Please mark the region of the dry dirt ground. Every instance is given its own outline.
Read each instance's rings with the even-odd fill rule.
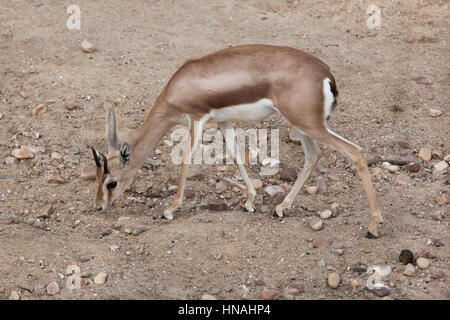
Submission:
[[[0,254],[0,298],[45,299],[198,299],[207,292],[221,299],[257,299],[263,287],[280,289],[282,299],[382,299],[365,289],[369,274],[352,271],[347,268],[359,262],[365,265],[392,266],[393,272],[382,281],[389,286],[391,299],[449,299],[450,232],[448,171],[433,174],[433,166],[449,153],[449,9],[447,0],[402,1],[374,0],[381,10],[381,28],[372,30],[366,26],[368,1],[271,1],[267,0],[237,1],[173,1],[77,1],[81,11],[81,30],[68,30],[66,26],[68,1],[45,0],[15,1],[0,0]],[[246,192],[229,190],[215,195],[214,184],[225,178],[233,179],[240,174],[235,167],[206,166],[194,168],[201,180],[188,179],[188,187],[195,193],[171,222],[158,218],[173,198],[165,190],[175,183],[180,169],[170,161],[170,148],[161,142],[158,147],[162,154],[152,154],[163,164],[147,165],[137,175],[134,186],[106,213],[95,212],[92,205],[97,182],[80,179],[80,169],[94,164],[89,147],[105,149],[104,128],[107,106],[120,99],[115,107],[121,141],[129,141],[167,80],[186,59],[233,45],[261,43],[293,46],[316,55],[332,68],[340,93],[338,106],[330,120],[329,128],[365,148],[367,157],[412,154],[427,146],[435,153],[431,162],[420,161],[420,172],[390,172],[377,163],[371,166],[382,168],[381,174],[373,178],[385,222],[380,229],[380,239],[372,240],[364,238],[369,219],[367,200],[356,172],[341,154],[331,153],[321,159],[318,169],[305,185],[314,185],[320,174],[328,186],[328,194],[307,195],[303,190],[283,220],[271,216],[272,200],[261,188],[257,214],[244,213],[242,206],[217,213],[203,208],[209,195],[227,199]],[[280,129],[280,159],[282,167],[302,168],[304,156],[300,146],[289,141],[287,123],[276,114],[261,124],[242,123],[240,127],[276,128]],[[426,270],[420,270],[412,277],[402,276],[405,267],[398,259],[401,249],[410,249],[415,255],[425,249],[436,256]],[[20,145],[46,147],[33,158],[12,165],[4,162]],[[324,221],[323,231],[312,231],[307,220],[335,202],[339,204],[338,214]],[[67,289],[66,267],[76,264],[88,278],[81,289]],[[248,168],[250,177],[263,179],[264,186],[281,183],[280,176],[259,177],[259,168]],[[127,235],[118,221],[121,216],[125,225],[143,225],[148,230],[140,235]],[[36,212],[50,202],[55,210],[50,218],[36,220]],[[340,274],[341,282],[336,290],[327,286],[327,275],[334,271]],[[79,49],[82,39],[89,39],[97,49],[88,55]],[[71,158],[75,163],[51,157],[54,151],[65,157],[75,147],[80,152]],[[102,271],[109,275],[104,285],[92,284],[93,276]],[[55,296],[48,295],[46,287],[55,280],[61,289]],[[66,183],[55,185],[47,183],[46,178],[60,174]],[[32,109],[42,103],[47,105],[47,112],[33,117]],[[348,279],[355,279],[361,284],[357,292],[351,293]],[[422,75],[433,82],[427,85],[411,80]],[[314,249],[313,240],[330,241],[326,246]],[[429,107],[441,110],[439,118],[429,116]],[[39,139],[27,136],[23,132],[39,132]],[[445,246],[430,245],[429,240],[440,240]],[[151,192],[160,192],[163,198],[149,198]],[[64,103],[75,103],[76,109],[67,110]],[[292,296],[289,287],[297,286],[298,292]],[[19,94],[22,89],[29,95],[25,100]],[[439,209],[444,217],[432,218]],[[327,267],[317,265],[322,258]]]

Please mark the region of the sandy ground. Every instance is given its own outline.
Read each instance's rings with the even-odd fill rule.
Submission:
[[[449,10],[447,1],[373,1],[381,10],[381,28],[372,30],[366,26],[368,1],[205,1],[84,1],[77,2],[81,10],[81,30],[68,30],[66,26],[68,1],[12,1],[0,0],[0,299],[198,299],[206,292],[220,299],[257,299],[263,287],[281,290],[281,299],[381,299],[365,288],[369,274],[352,271],[347,268],[359,262],[367,266],[392,266],[392,273],[382,281],[390,288],[389,298],[396,299],[449,299],[449,204],[448,171],[433,174],[433,166],[450,153],[449,133]],[[241,206],[221,212],[207,211],[204,206],[209,195],[226,198],[246,193],[229,189],[218,196],[214,191],[215,182],[240,175],[235,167],[204,166],[194,168],[204,177],[187,181],[194,193],[171,222],[158,218],[173,198],[165,190],[175,183],[180,169],[169,161],[171,148],[161,142],[158,148],[163,153],[154,155],[163,164],[144,167],[136,178],[134,186],[106,213],[93,212],[93,204],[96,182],[79,179],[80,169],[93,164],[89,147],[105,148],[104,127],[107,106],[120,99],[116,107],[121,141],[129,141],[141,123],[165,83],[186,59],[233,45],[261,43],[293,46],[316,55],[331,67],[340,93],[338,106],[330,121],[330,128],[364,148],[368,157],[413,154],[427,146],[435,153],[431,161],[421,161],[419,172],[389,172],[380,162],[371,166],[381,168],[381,174],[373,178],[385,222],[380,229],[380,238],[372,241],[364,237],[369,219],[367,202],[355,169],[339,153],[330,153],[321,159],[318,169],[305,185],[315,185],[317,176],[322,176],[328,187],[327,194],[308,195],[303,190],[283,220],[271,217],[272,200],[261,188],[257,214],[244,213]],[[287,123],[276,115],[255,127],[280,129],[280,166],[302,168],[304,156],[301,147],[289,140]],[[403,276],[404,266],[397,257],[404,248],[416,254],[425,249],[435,256],[427,269],[419,270],[412,276]],[[324,221],[323,231],[313,231],[308,224],[308,218],[329,207],[333,203],[339,203],[338,215]],[[23,146],[46,147],[32,159],[11,165],[5,162],[14,149]],[[81,289],[67,289],[66,267],[76,264],[86,277]],[[259,168],[248,168],[249,176],[263,180],[264,186],[281,183],[280,176],[259,177]],[[50,202],[55,210],[50,218],[36,220],[36,212]],[[119,221],[123,224],[146,227],[147,231],[139,235],[127,235]],[[330,272],[339,272],[341,280],[338,289],[331,289],[326,283]],[[89,39],[97,49],[88,55],[79,49],[82,39]],[[98,286],[91,281],[100,271],[109,274],[106,283]],[[47,177],[60,174],[66,183],[55,185],[46,183]],[[47,105],[47,112],[39,116],[32,116],[32,109],[41,103]],[[55,280],[61,291],[55,295],[48,295],[46,287]],[[79,151],[70,157],[76,163],[50,156],[55,152],[64,157],[74,151],[73,146]],[[426,86],[411,79],[426,76],[432,83]],[[360,288],[352,294],[349,279],[358,280]],[[430,107],[441,111],[439,118],[428,115]],[[322,248],[313,248],[319,239],[329,242]],[[164,198],[149,198],[150,192],[161,192]],[[39,132],[39,139],[27,136],[23,132]],[[445,246],[429,245],[429,240],[440,240]],[[77,107],[71,111],[63,106],[73,102]],[[22,89],[28,96],[25,100],[19,94]],[[433,217],[440,210],[444,217]],[[256,125],[243,123],[242,128]],[[322,259],[326,267],[317,264]]]

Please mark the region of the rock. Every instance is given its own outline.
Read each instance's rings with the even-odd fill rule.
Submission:
[[[317,265],[320,267],[326,267],[327,265],[325,260],[323,259],[321,259],[317,261]]]
[[[47,183],[52,184],[64,184],[65,182],[65,181],[61,176],[57,175],[53,175],[53,176],[48,177],[46,181]]]
[[[443,218],[444,214],[442,210],[436,210],[438,211],[434,211],[432,214],[433,219],[439,221],[437,220],[441,220]]]
[[[301,145],[301,141],[297,132],[294,128],[290,128],[288,133],[290,141],[296,144]]]
[[[316,186],[309,186],[305,188],[307,189],[306,190],[309,195],[313,195],[317,193],[318,191],[318,187]]]
[[[96,178],[96,167],[92,166],[94,167],[88,167],[81,169],[80,174],[80,178],[84,180],[95,180]]]
[[[101,272],[97,274],[94,278],[94,283],[100,285],[105,283],[107,279],[108,275],[104,272]]]
[[[88,262],[91,258],[92,257],[88,254],[80,254],[80,255],[77,260],[78,262],[82,262],[83,263]]]
[[[330,273],[328,276],[328,284],[331,288],[335,289],[339,286],[340,278],[339,274],[335,272],[334,273]]]
[[[437,204],[440,206],[442,206],[446,204],[447,203],[447,199],[443,196],[442,197],[438,197],[436,200]]]
[[[42,114],[46,112],[47,110],[47,106],[43,104],[40,104],[37,106],[32,110],[32,114],[35,116],[41,115]]]
[[[445,156],[444,159],[445,161],[450,162],[450,154],[449,154]]]
[[[410,250],[406,249],[401,251],[399,257],[399,261],[404,264],[404,265],[409,264],[414,262],[414,256],[412,252]]]
[[[327,194],[328,189],[324,179],[322,176],[320,176],[316,178],[316,185],[318,189],[318,193],[321,194]]]
[[[215,192],[219,194],[222,193],[227,190],[227,185],[223,182],[222,181],[218,182],[215,186]]]
[[[80,47],[83,52],[87,53],[91,53],[96,50],[95,49],[92,43],[90,42],[86,39],[84,39],[81,44]]]
[[[403,274],[410,277],[414,276],[416,271],[414,266],[410,263],[406,265],[404,270]]]
[[[439,162],[433,166],[434,170],[434,171],[439,172],[444,172],[448,167],[449,166],[447,162],[443,160]]]
[[[225,202],[222,200],[218,199],[213,196],[209,196],[211,197],[208,197],[207,204],[206,206],[208,210],[215,211],[223,211],[227,210],[227,206]]]
[[[355,264],[350,266],[349,269],[350,271],[359,273],[363,273],[367,272],[367,266],[359,262]]]
[[[113,251],[116,252],[118,249],[119,251],[120,246],[118,245],[113,245],[109,248]]]
[[[262,188],[263,186],[263,182],[259,179],[252,179],[251,181],[255,190],[258,190]]]
[[[396,183],[402,185],[408,185],[412,183],[412,181],[410,177],[408,175],[404,174],[399,174],[396,178]]]
[[[390,294],[390,289],[384,286],[380,286],[382,287],[376,287],[372,289],[370,289],[368,290],[377,296],[380,297],[384,297]]]
[[[330,242],[328,240],[320,239],[321,238],[317,238],[313,240],[312,245],[315,248],[321,248],[329,245]]]
[[[371,166],[376,164],[380,162],[381,160],[380,156],[376,154],[369,154],[366,158],[366,159],[368,166]]]
[[[218,299],[214,296],[210,294],[205,294],[201,296],[201,300],[216,300]]]
[[[27,92],[23,90],[22,89],[19,93],[19,94],[23,99],[27,99],[29,96]]]
[[[336,217],[338,213],[339,204],[338,203],[333,203],[331,206],[331,210],[333,218],[334,217]]]
[[[343,249],[339,248],[338,249],[334,249],[333,252],[335,255],[339,256],[343,255],[344,251]]]
[[[416,265],[421,269],[426,269],[428,268],[430,264],[429,260],[428,260],[425,258],[421,257],[416,260]]]
[[[289,182],[294,182],[297,178],[297,170],[294,168],[289,167],[284,169],[280,172],[281,178],[281,180]]]
[[[432,157],[432,153],[430,148],[426,147],[424,148],[422,148],[419,152],[418,159],[421,160],[426,161],[426,162],[430,161]]]
[[[18,149],[14,149],[12,152],[12,154],[15,158],[20,160],[23,159],[30,159],[34,158],[34,153],[30,150],[27,148],[22,146],[22,147]]]
[[[255,281],[255,285],[258,286],[264,286],[265,284],[264,280],[262,279],[256,279]]]
[[[35,217],[38,218],[46,219],[49,218],[54,211],[52,204],[48,204],[38,210],[37,211]]]
[[[281,291],[277,289],[265,288],[259,294],[260,299],[265,300],[274,300],[278,299],[281,295]]]
[[[432,153],[432,159],[444,160],[443,159],[442,153],[441,155],[438,151],[437,151],[433,150]]]
[[[137,236],[143,233],[148,230],[146,226],[139,226],[137,227],[132,230],[132,234],[136,236]]]
[[[229,200],[226,202],[227,207],[229,208],[233,208],[239,205],[242,199],[240,196],[235,196],[233,197]]]
[[[435,239],[437,240],[433,240],[432,243],[432,245],[436,247],[440,247],[444,246],[444,243],[439,240]]]
[[[329,209],[322,211],[319,213],[320,218],[323,219],[327,219],[331,217],[332,215],[332,214],[331,210],[327,210]]]
[[[76,155],[70,154],[64,156],[64,161],[70,163],[75,164],[79,164],[79,159]]]
[[[79,153],[79,149],[76,147],[71,147],[65,150],[67,152],[65,153],[76,155]]]
[[[114,232],[113,231],[112,229],[108,229],[104,231],[102,233],[101,231],[100,237],[102,237],[102,238],[110,235]]]
[[[133,228],[129,227],[125,227],[123,230],[124,233],[128,234],[132,234]]]
[[[60,289],[58,284],[55,280],[48,285],[46,289],[47,289],[47,294],[52,296],[58,294],[60,291]]]
[[[10,296],[10,300],[20,300],[20,295],[15,291],[11,291]]]
[[[272,185],[270,186],[269,186],[264,189],[266,193],[267,193],[272,197],[276,195],[278,193],[285,193],[282,187],[278,185]]]
[[[417,77],[411,79],[413,80],[418,84],[427,85],[431,85],[433,83],[432,80],[424,76],[421,76]]]
[[[33,153],[45,153],[46,151],[46,147],[40,146],[22,146],[22,148],[26,149]]]
[[[441,115],[441,111],[437,109],[431,108],[429,108],[429,115],[432,117],[439,117]]]
[[[405,170],[409,172],[416,172],[420,171],[421,166],[420,165],[420,164],[416,162],[412,162],[407,164],[402,168]]]
[[[28,132],[24,131],[23,133],[22,131],[22,135],[26,137],[37,139],[39,139],[40,135],[40,133],[38,132]]]
[[[60,153],[56,152],[52,152],[51,154],[51,158],[57,160],[59,160],[63,158],[63,157]]]
[[[352,295],[353,294],[356,294],[358,291],[359,284],[357,280],[353,279],[349,279],[348,282],[350,286],[351,290]]]
[[[395,165],[399,165],[402,166],[412,162],[418,162],[418,161],[417,157],[412,154],[410,154],[405,156],[391,155],[387,155],[386,160],[388,162]]]
[[[277,205],[283,202],[283,201],[285,197],[285,193],[277,193],[271,198],[272,202],[271,200],[272,205]]]
[[[20,162],[16,159],[18,158],[12,157],[8,157],[10,156],[6,157],[4,163],[7,165],[14,165],[19,163]]]
[[[305,290],[304,286],[295,284],[292,284],[288,286],[285,291],[285,294],[289,294],[295,296],[299,295],[301,293],[305,292]]]
[[[64,106],[67,110],[72,110],[76,108],[78,106],[75,103],[71,102],[66,102],[65,101]]]
[[[184,197],[185,199],[189,199],[193,198],[195,194],[193,190],[189,188],[186,188],[184,191]]]
[[[395,172],[399,171],[399,167],[396,165],[392,165],[388,162],[384,162],[383,161],[382,166],[390,172]]]
[[[323,224],[321,219],[317,217],[314,216],[309,219],[309,224],[311,228],[315,231],[318,231],[322,229],[323,228]]]
[[[292,190],[292,186],[291,186],[287,184],[280,184],[280,185],[286,193],[288,193]]]

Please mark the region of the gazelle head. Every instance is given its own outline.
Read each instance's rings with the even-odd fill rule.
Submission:
[[[104,211],[108,209],[112,204],[123,192],[129,188],[133,180],[133,174],[130,173],[130,162],[132,151],[128,143],[124,143],[121,147],[119,147],[116,130],[115,114],[113,109],[109,109],[107,117],[107,131],[108,151],[107,155],[99,154],[94,148],[92,151],[96,166],[96,175],[98,183],[98,187],[94,203],[95,209]]]

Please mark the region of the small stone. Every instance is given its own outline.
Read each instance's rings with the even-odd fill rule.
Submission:
[[[104,272],[101,272],[97,274],[94,278],[94,283],[100,285],[105,283],[107,279],[108,275]]]
[[[52,296],[58,294],[60,291],[60,289],[58,284],[55,280],[48,285],[46,289],[47,289],[47,294]]]
[[[421,166],[420,165],[420,164],[416,162],[412,162],[410,163],[409,163],[403,167],[403,169],[409,172],[416,172],[420,171]]]
[[[444,246],[444,243],[439,240],[435,239],[437,240],[433,240],[432,243],[432,245],[436,247],[440,247]]]
[[[287,184],[280,184],[280,185],[286,193],[288,193],[292,190],[292,186],[291,186]]]
[[[439,221],[437,220],[441,220],[443,218],[444,214],[442,210],[436,210],[438,211],[434,211],[432,214],[433,219]]]
[[[310,227],[315,231],[318,231],[322,229],[323,227],[323,223],[321,219],[315,216],[310,218],[309,223]]]
[[[327,219],[331,217],[332,215],[332,214],[331,210],[327,210],[329,209],[322,211],[319,213],[320,218],[323,219]]]
[[[421,269],[426,269],[428,268],[430,264],[429,260],[428,260],[425,258],[421,257],[416,260],[416,262],[417,266]]]
[[[132,234],[133,229],[130,227],[126,227],[123,229],[124,233],[128,234]]]
[[[323,177],[321,176],[320,176],[316,178],[316,185],[318,189],[318,193],[321,194],[327,194],[328,189],[325,181]]]
[[[297,179],[297,170],[294,168],[284,168],[280,173],[282,181],[293,182]]]
[[[301,145],[301,140],[298,133],[295,129],[291,128],[290,128],[288,133],[290,141],[296,144]]]
[[[39,139],[40,135],[40,133],[38,132],[28,132],[24,131],[23,133],[22,131],[22,135],[26,137],[37,139]]]
[[[233,208],[239,205],[241,201],[241,197],[239,196],[235,196],[233,197],[229,200],[228,200],[226,204],[228,208]]]
[[[327,265],[325,260],[323,259],[321,259],[317,261],[317,265],[320,267],[326,267]]]
[[[445,161],[450,162],[450,154],[449,154],[445,156],[444,159]]]
[[[353,294],[356,294],[358,291],[359,284],[357,280],[353,279],[349,279],[348,282],[350,286],[351,290],[352,295]]]
[[[255,281],[255,285],[258,286],[263,286],[265,285],[265,281],[262,279],[256,279]]]
[[[415,267],[410,263],[406,265],[403,274],[410,277],[414,276],[416,272]]]
[[[10,295],[10,299],[13,300],[20,300],[20,295],[15,291],[11,291]]]
[[[184,198],[186,199],[190,199],[194,197],[195,195],[194,191],[192,189],[186,188],[184,191]]]
[[[438,197],[436,200],[437,204],[440,206],[442,206],[446,204],[447,203],[447,199],[443,196],[442,197]]]
[[[88,262],[91,258],[92,257],[88,254],[80,254],[80,255],[77,260],[78,262],[82,262],[83,263]]]
[[[422,148],[419,152],[418,159],[421,160],[426,161],[426,162],[430,161],[432,157],[432,153],[430,148],[424,147],[426,148]]]
[[[38,210],[37,211],[35,217],[38,218],[46,219],[49,218],[54,211],[52,204],[48,204]]]
[[[411,80],[413,80],[418,84],[427,85],[431,85],[433,83],[432,80],[424,76],[418,76],[420,77],[416,77]]]
[[[143,233],[148,230],[146,226],[139,226],[137,227],[132,230],[132,234],[136,236],[137,236]]]
[[[318,238],[317,238],[313,240],[312,244],[314,248],[321,248],[329,245],[330,242],[327,240],[322,239]]]
[[[64,106],[67,110],[72,110],[76,108],[77,107],[75,103],[71,102],[66,102],[65,101]]]
[[[382,287],[378,287],[371,289],[368,290],[377,296],[380,297],[384,297],[390,294],[390,289],[384,286],[380,286]]]
[[[208,210],[215,211],[223,211],[227,210],[227,206],[225,202],[212,196],[210,196],[209,198],[208,196],[207,204],[206,206]]]
[[[43,104],[41,104],[37,106],[32,110],[32,114],[35,116],[41,115],[42,114],[46,112],[47,110],[47,106]]]
[[[215,192],[219,194],[222,193],[227,190],[227,186],[224,182],[220,181],[221,182],[216,183],[215,188]]]
[[[275,194],[271,199],[272,201],[271,200],[272,205],[277,205],[283,202],[283,201],[285,197],[285,193],[279,193]]]
[[[210,294],[205,294],[201,296],[201,300],[216,300],[218,299],[214,296]]]
[[[79,149],[76,147],[71,147],[67,149],[66,148],[66,153],[76,155],[79,153]]]
[[[313,195],[317,193],[318,191],[318,187],[316,186],[309,186],[305,188],[307,189],[306,190],[309,195]]]
[[[390,172],[395,172],[399,171],[399,167],[396,165],[392,165],[388,162],[384,162],[383,161],[382,166]]]
[[[104,231],[100,234],[101,237],[105,237],[110,235],[114,232],[113,231],[112,229],[108,229]]]
[[[259,294],[260,299],[265,300],[274,300],[278,299],[281,295],[281,291],[277,289],[265,288]]]
[[[441,111],[437,109],[431,108],[429,110],[429,115],[432,117],[439,117],[441,115]]]
[[[343,249],[339,248],[338,249],[334,249],[333,252],[335,255],[339,256],[343,255],[344,251]]]
[[[80,47],[83,52],[87,53],[91,53],[96,50],[95,49],[92,43],[90,42],[86,39],[84,39],[81,44]]]
[[[58,175],[53,175],[55,176],[49,176],[51,177],[47,178],[46,182],[50,184],[64,184],[65,182],[65,181],[62,177]]]
[[[274,196],[278,193],[282,193],[284,194],[285,192],[281,186],[277,185],[272,185],[270,186],[269,186],[264,189],[266,193],[267,193],[272,197]]]
[[[60,153],[56,152],[52,152],[51,154],[51,158],[56,159],[54,160],[59,160],[63,158],[63,157]]]
[[[27,148],[22,146],[22,147],[18,149],[14,149],[12,152],[12,154],[15,158],[20,160],[23,159],[30,159],[34,158],[34,153],[30,150]]]
[[[399,261],[405,265],[408,264],[413,263],[414,259],[414,255],[413,254],[410,250],[406,249],[401,251],[399,257]]]
[[[448,168],[449,166],[447,162],[443,160],[439,162],[433,166],[434,170],[434,171],[438,172],[442,172]]]
[[[18,158],[13,157],[9,157],[9,156],[5,158],[5,161],[4,161],[6,165],[14,165],[19,163],[20,162],[16,159]]]
[[[29,96],[27,92],[23,90],[22,89],[19,93],[19,94],[23,99],[27,99]]]
[[[359,273],[363,273],[367,272],[367,266],[359,262],[355,264],[350,266],[349,269],[350,271]]]
[[[112,245],[110,248],[111,250],[115,252],[115,251],[119,250],[120,246],[118,245]]]
[[[339,274],[334,272],[335,273],[330,273],[328,277],[328,284],[331,288],[336,289],[338,286],[340,281],[340,277]]]
[[[334,217],[336,217],[338,213],[339,204],[338,203],[333,203],[331,206],[331,210],[333,218]]]
[[[391,154],[387,155],[386,160],[388,162],[395,165],[400,165],[402,166],[412,162],[418,162],[418,160],[416,156],[412,154],[404,155],[405,156],[393,155],[389,155]]]
[[[263,182],[259,179],[252,179],[251,181],[255,190],[258,190],[262,188],[263,186]]]
[[[408,175],[404,174],[399,174],[396,178],[396,183],[402,185],[408,185],[412,183],[412,181],[410,177]]]

